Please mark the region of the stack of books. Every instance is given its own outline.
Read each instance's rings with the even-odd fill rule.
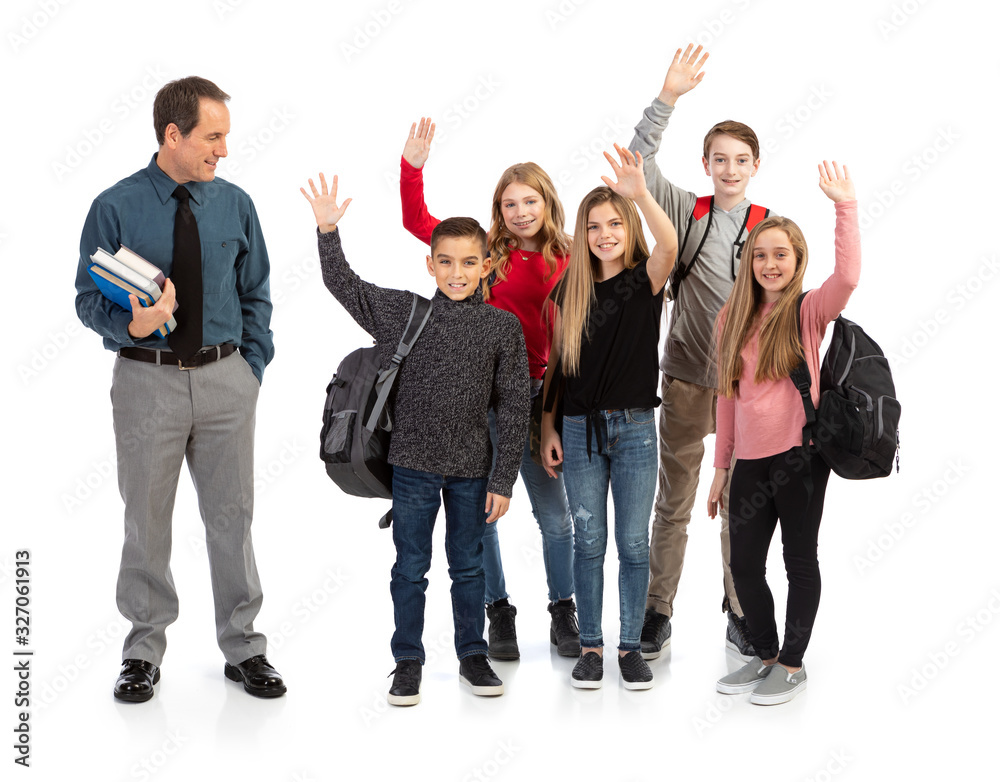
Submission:
[[[92,262],[87,270],[104,296],[125,309],[131,311],[130,294],[135,295],[144,308],[150,306],[160,298],[164,281],[164,275],[160,269],[123,245],[114,255],[100,247],[90,256]],[[155,332],[164,338],[177,327],[176,321],[172,315],[169,320]],[[175,302],[174,311],[178,307]]]

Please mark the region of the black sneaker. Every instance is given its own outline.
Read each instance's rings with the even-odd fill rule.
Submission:
[[[731,650],[745,662],[752,661],[756,653],[749,639],[749,634],[745,618],[736,616],[733,612],[729,610],[726,637],[726,647]]]
[[[520,656],[516,636],[515,619],[517,611],[513,605],[486,605],[486,612],[489,620],[488,641],[488,654],[492,659],[504,661],[518,660]]]
[[[590,689],[597,689],[602,686],[603,672],[603,657],[596,652],[588,652],[580,658],[574,668],[571,677],[571,683],[575,688]]]
[[[635,651],[630,651],[623,656],[619,656],[618,661],[624,687],[631,690],[641,690],[650,689],[653,685],[653,677],[652,672],[640,653]]]
[[[398,662],[392,674],[393,680],[388,695],[388,704],[398,706],[409,706],[418,704],[420,700],[420,686],[422,675],[422,665],[418,660],[406,659]]]
[[[486,654],[475,654],[460,660],[460,668],[459,672],[460,682],[469,686],[473,694],[483,696],[498,696],[503,694],[503,683],[496,675],[489,664]]]
[[[662,649],[670,645],[671,627],[670,618],[658,612],[653,607],[647,607],[645,613],[640,639],[641,651],[641,657],[646,660],[655,659],[661,655]]]
[[[550,640],[552,644],[557,646],[559,655],[569,657],[579,657],[581,652],[579,628],[576,615],[576,607],[573,599],[552,603],[547,607],[551,615]]]

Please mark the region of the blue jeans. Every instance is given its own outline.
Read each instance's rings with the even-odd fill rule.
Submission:
[[[395,631],[390,644],[395,661],[412,659],[424,662],[425,654],[421,639],[424,622],[425,594],[428,582],[425,576],[430,567],[434,523],[443,497],[446,523],[445,548],[449,565],[456,651],[459,659],[488,652],[483,635],[485,625],[483,555],[482,539],[484,531],[487,478],[458,478],[393,466],[393,539],[397,554],[391,573],[390,590],[394,607]]]
[[[649,574],[649,523],[655,495],[658,467],[657,438],[653,409],[598,411],[592,418],[591,457],[587,453],[587,416],[564,416],[562,442],[564,456],[563,469],[567,496],[575,527],[575,549],[574,570],[582,647],[603,647],[602,620],[604,567],[608,530],[607,498],[610,487],[615,513],[615,537],[619,562],[620,632],[619,649],[626,651],[639,650]]]
[[[573,530],[562,476],[555,479],[550,478],[542,466],[535,464],[530,455],[530,432],[524,444],[520,475],[530,501],[533,514],[541,532],[543,556],[550,601],[571,598],[574,593],[573,553]],[[508,597],[503,570],[496,523],[488,524],[484,538],[484,557],[483,562],[486,580],[486,603],[491,604],[497,600]],[[496,419],[492,409],[489,414],[491,439],[494,444],[494,459],[495,463]],[[533,382],[532,396],[536,395]]]

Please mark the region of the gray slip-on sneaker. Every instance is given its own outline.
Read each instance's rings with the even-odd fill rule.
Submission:
[[[752,693],[750,697],[750,702],[759,705],[775,705],[787,702],[806,688],[807,680],[805,667],[793,674],[779,664],[774,664],[765,679]]]
[[[753,691],[765,680],[769,671],[773,666],[765,666],[760,658],[755,656],[745,665],[736,671],[721,678],[717,682],[717,691],[726,694],[738,694]]]

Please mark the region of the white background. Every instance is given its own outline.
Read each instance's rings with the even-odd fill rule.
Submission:
[[[907,0],[810,4],[784,1],[488,3],[401,0],[356,3],[178,0],[173,3],[8,0],[0,22],[4,157],[0,239],[7,293],[3,301],[5,431],[0,616],[13,651],[15,551],[30,548],[32,581],[31,771],[14,771],[44,781],[91,775],[105,779],[533,779],[908,779],[992,777],[998,609],[996,510],[993,506],[996,259],[991,203],[996,175],[996,12],[990,4]],[[319,171],[340,174],[342,193],[355,199],[342,225],[348,259],[370,281],[431,292],[422,245],[400,227],[398,158],[411,121],[430,113],[440,128],[426,172],[428,202],[435,215],[470,214],[487,222],[493,185],[508,164],[533,159],[554,177],[571,223],[580,199],[608,169],[598,151],[631,140],[632,128],[658,90],[674,49],[695,38],[709,45],[705,82],[681,100],[657,161],[674,182],[702,194],[711,190],[700,164],[701,136],[716,121],[733,117],[754,126],[766,151],[750,198],[800,222],[811,248],[810,288],[832,269],[833,206],[817,188],[816,163],[826,157],[848,162],[856,182],[864,229],[862,281],[845,314],[862,323],[892,357],[902,409],[901,473],[872,483],[831,482],[821,536],[824,596],[808,656],[809,690],[787,706],[764,708],[714,693],[714,680],[725,673],[717,526],[703,512],[707,481],[698,497],[669,656],[653,664],[656,686],[644,694],[621,690],[612,662],[603,690],[584,694],[568,686],[572,663],[551,652],[539,534],[520,484],[500,532],[509,588],[518,613],[521,662],[496,665],[508,688],[500,700],[477,699],[458,685],[444,562],[435,562],[428,598],[423,703],[412,710],[388,710],[391,538],[374,525],[384,503],[348,500],[329,483],[316,454],[323,390],[340,357],[365,339],[320,283],[310,209],[297,190]],[[289,682],[286,698],[260,702],[225,680],[214,634],[203,531],[188,477],[182,476],[174,527],[174,573],[181,601],[155,699],[144,705],[116,704],[111,694],[126,630],[113,602],[122,529],[108,394],[112,357],[75,317],[73,285],[80,233],[91,199],[145,164],[154,150],[151,99],[164,81],[192,74],[208,76],[233,96],[230,153],[219,173],[246,188],[257,205],[271,256],[276,358],[267,371],[258,409],[255,545],[266,598],[256,626],[270,636],[269,657]],[[12,765],[16,678],[8,671],[1,689],[2,763]],[[605,635],[618,637],[613,550],[607,565]],[[776,543],[769,568],[779,605],[783,602],[783,571]]]

